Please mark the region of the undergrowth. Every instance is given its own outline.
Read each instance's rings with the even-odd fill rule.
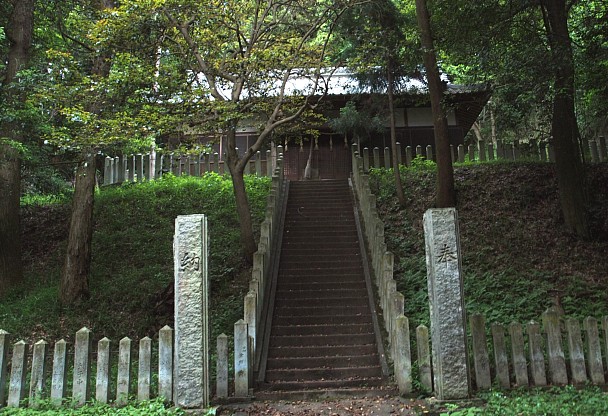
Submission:
[[[537,389],[526,390],[522,389],[508,392],[498,391],[479,394],[479,398],[484,401],[484,405],[466,406],[452,404],[445,406],[445,410],[439,414],[443,416],[511,416],[516,415],[545,416],[575,416],[608,414],[608,400],[605,393],[596,387],[586,387],[582,389],[578,389],[572,386],[554,387],[547,390]]]
[[[477,165],[456,165],[455,172],[464,282],[466,313],[482,313],[488,322],[508,323],[535,320],[550,306],[558,306],[564,309],[566,315],[579,318],[590,316],[600,317],[608,313],[608,283],[604,280],[608,272],[608,213],[605,208],[608,204],[608,164],[590,166],[587,170],[590,200],[588,206],[594,237],[592,241],[581,241],[566,233],[561,218],[557,184],[553,164],[494,162]],[[435,163],[416,160],[411,168],[402,167],[401,174],[407,201],[406,208],[399,207],[395,194],[392,170],[371,169],[370,184],[377,197],[378,208],[385,225],[385,235],[388,247],[395,255],[395,276],[399,291],[405,295],[405,312],[413,325],[429,324],[424,235],[422,218],[425,211],[434,206],[436,173]]]
[[[95,196],[93,251],[90,279],[90,299],[74,306],[62,308],[58,301],[60,273],[69,221],[69,200],[58,206],[24,206],[24,257],[28,260],[26,265],[27,281],[21,286],[5,296],[0,304],[0,328],[10,332],[15,340],[23,338],[31,342],[43,338],[50,342],[63,338],[69,342],[83,325],[92,330],[96,339],[106,336],[114,340],[127,336],[137,340],[145,336],[155,337],[159,329],[165,325],[173,326],[172,303],[173,254],[172,247],[175,216],[202,213],[208,216],[210,243],[209,263],[212,340],[222,332],[231,332],[233,323],[242,317],[242,300],[248,286],[249,268],[242,260],[232,184],[229,177],[210,173],[200,178],[166,176],[159,180],[142,183],[100,188]],[[254,225],[263,220],[270,183],[269,179],[250,176],[246,180]]]

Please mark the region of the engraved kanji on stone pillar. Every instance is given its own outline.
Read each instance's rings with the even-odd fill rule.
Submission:
[[[175,223],[174,250],[175,298],[174,401],[177,406],[188,409],[209,407],[209,334],[208,311],[208,247],[207,220],[204,215],[186,215],[177,217]]]
[[[426,246],[426,258],[430,311],[433,366],[435,393],[439,400],[461,399],[469,397],[470,385],[465,324],[466,320],[465,315],[457,212],[453,207],[442,209],[430,209],[424,215],[424,226]]]

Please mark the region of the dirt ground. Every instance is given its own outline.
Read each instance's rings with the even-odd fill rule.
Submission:
[[[439,414],[431,411],[426,401],[390,396],[380,396],[380,397],[314,401],[280,401],[256,402],[245,404],[223,406],[218,409],[217,416],[251,416],[258,415],[281,416],[342,416],[423,415]]]

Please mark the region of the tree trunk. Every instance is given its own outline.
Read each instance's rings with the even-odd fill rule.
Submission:
[[[89,298],[89,277],[92,249],[94,193],[95,189],[96,158],[94,149],[83,149],[81,161],[77,171],[70,224],[68,243],[61,280],[60,300],[63,305],[74,303]],[[103,77],[109,74],[111,63],[111,54],[105,51],[94,56],[91,66],[91,73]],[[114,0],[96,0],[93,5],[100,11],[115,7]],[[92,103],[87,110],[92,113],[98,113],[102,110]]]
[[[564,0],[541,1],[545,20],[545,26],[553,59],[552,66],[554,70],[554,85],[555,95],[553,105],[552,124],[551,128],[555,153],[557,176],[561,206],[567,230],[582,238],[589,238],[589,231],[585,208],[585,196],[584,175],[580,151],[578,144],[579,132],[575,112],[574,64],[571,43],[567,23],[567,7]]]
[[[21,188],[20,165],[20,158],[19,151],[9,144],[0,144],[0,200],[0,296],[5,294],[7,290],[23,280],[23,269],[21,257],[20,195]],[[11,92],[7,89],[8,85],[14,82],[18,71],[26,66],[30,56],[30,49],[32,42],[34,11],[34,0],[15,0],[13,10],[6,31],[6,35],[10,43],[9,53],[6,59],[7,65],[0,89],[0,99],[5,103],[14,102],[25,99],[23,97],[11,97]],[[17,123],[11,122],[0,126],[0,138],[12,140],[16,142],[23,142],[23,136]]]
[[[400,207],[405,208],[406,202],[401,179],[398,158],[398,153],[396,135],[396,128],[394,104],[394,82],[392,70],[393,70],[392,63],[389,63],[387,72],[388,90],[389,117],[390,125],[390,132],[392,156],[392,166],[394,174],[395,188]]]
[[[90,269],[91,257],[91,246],[93,230],[93,215],[95,180],[95,153],[86,150],[83,154],[82,160],[78,167],[72,204],[72,210],[67,250],[62,275],[60,297],[61,303],[65,305],[74,303],[89,298],[88,278]]]
[[[434,49],[429,14],[425,0],[416,0],[417,19],[420,32],[424,64],[426,72],[433,116],[435,144],[437,167],[437,188],[436,207],[441,208],[452,207],[456,205],[453,169],[452,165],[447,120],[442,103],[444,87],[441,81]]]
[[[244,170],[239,163],[239,159],[236,148],[236,138],[234,129],[230,129],[227,138],[226,162],[230,171],[235,199],[236,207],[239,223],[242,249],[244,258],[249,264],[253,264],[253,255],[257,250],[254,236],[250,208],[244,181]]]

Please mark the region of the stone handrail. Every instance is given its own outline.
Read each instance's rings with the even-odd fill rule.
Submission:
[[[369,176],[363,173],[363,160],[359,155],[354,144],[353,155],[353,183],[358,205],[361,211],[362,223],[367,242],[374,279],[378,294],[380,306],[383,312],[384,323],[388,336],[389,351],[392,358],[396,376],[401,393],[407,393],[411,391],[411,356],[409,348],[403,348],[403,336],[409,337],[409,331],[407,320],[404,316],[404,297],[396,288],[396,282],[393,278],[394,257],[392,253],[387,250],[384,234],[384,224],[379,217],[376,206],[376,198],[371,191],[369,184]]]

